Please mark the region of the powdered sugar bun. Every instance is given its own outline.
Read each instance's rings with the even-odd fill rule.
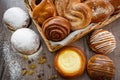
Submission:
[[[40,46],[40,41],[39,37],[33,30],[26,28],[22,28],[17,30],[12,34],[11,39],[11,43],[16,50],[23,54],[28,55],[35,53],[39,48]]]
[[[101,29],[99,30],[94,31],[90,37],[90,46],[92,50],[98,53],[107,54],[107,53],[111,53],[116,47],[116,41],[114,36],[111,32]]]
[[[8,8],[10,9],[6,10],[3,16],[3,20],[4,22],[7,26],[9,28],[12,30],[16,30],[24,27],[27,27],[30,21],[29,15],[23,10],[21,8],[17,7],[11,7],[13,8]]]

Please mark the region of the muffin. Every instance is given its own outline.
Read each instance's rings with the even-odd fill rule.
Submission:
[[[9,29],[13,30],[17,30],[18,29],[27,27],[30,21],[29,15],[23,10],[21,8],[17,7],[11,7],[13,8],[8,8],[10,9],[6,10],[3,16],[3,20],[5,24],[6,24]]]
[[[13,47],[14,48],[19,52],[25,55],[29,55],[34,54],[37,50],[38,52],[38,50],[40,46],[40,41],[39,37],[33,30],[26,28],[22,28],[17,30],[12,34],[11,39],[11,43]]]
[[[86,59],[82,51],[76,47],[71,46],[67,46],[65,47],[64,47],[58,51],[54,59],[54,64],[55,68],[60,74],[62,76],[65,78],[74,78],[83,74],[84,71],[86,66]]]
[[[95,30],[90,37],[89,44],[90,48],[97,53],[106,54],[111,53],[113,50],[114,52],[114,50],[116,47],[116,41],[114,36],[111,32],[101,29],[97,30]]]

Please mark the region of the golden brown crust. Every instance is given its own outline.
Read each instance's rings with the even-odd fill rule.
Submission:
[[[54,59],[54,65],[56,70],[60,73],[62,77],[67,78],[74,78],[79,76],[82,75],[86,67],[86,59],[82,51],[76,47],[71,46],[67,46],[65,47],[64,47],[58,51]],[[58,59],[61,54],[64,54],[64,50],[65,52],[67,50],[72,50],[76,52],[77,52],[77,53],[81,59],[81,64],[83,65],[81,65],[79,70],[73,73],[67,73],[66,71],[62,70],[62,69],[58,63]],[[78,65],[79,65],[79,64],[78,63]]]
[[[30,0],[30,5],[33,10],[37,5],[36,4],[36,0]]]
[[[51,17],[56,16],[56,10],[52,0],[42,0],[33,10],[32,18],[35,20],[36,20],[40,23],[38,24],[41,24],[47,19]],[[44,7],[43,8],[43,6],[44,6]]]
[[[110,3],[114,6],[115,10],[113,14],[116,14],[120,12],[120,0],[107,0],[111,2]]]
[[[96,30],[92,33],[90,37],[89,44],[90,48],[97,53],[103,54],[107,54],[112,52],[116,47],[116,41],[114,35],[111,33],[102,29],[97,29],[99,30]]]
[[[114,65],[112,60],[106,56],[104,55],[99,54],[95,55],[92,57],[90,59],[87,66],[87,70],[89,75],[92,79],[93,80],[111,80],[115,73],[115,70]]]
[[[92,16],[92,12],[90,8],[85,4],[84,3],[80,3],[80,0],[56,0],[55,3],[57,12],[59,16],[62,16],[69,20],[72,26],[71,30],[74,30],[72,31],[85,28],[86,26],[90,24]]]
[[[71,25],[70,24],[68,20],[64,18],[59,16],[54,16],[56,17],[52,17],[48,19],[43,23],[42,28],[43,31],[45,35],[48,40],[57,41],[61,41],[62,40],[66,37],[67,37],[70,32]]]
[[[87,4],[92,10],[93,15],[92,13],[93,17],[92,18],[92,22],[96,22],[95,23],[104,21],[105,20],[109,17],[110,17],[111,13],[112,15],[114,11],[114,8],[111,4],[111,3],[105,0],[89,0],[84,3]]]

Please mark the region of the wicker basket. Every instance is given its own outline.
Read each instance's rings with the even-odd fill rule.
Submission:
[[[72,32],[63,40],[58,42],[54,42],[50,41],[45,37],[43,32],[40,26],[37,21],[33,20],[33,21],[37,28],[40,34],[48,48],[50,52],[54,52],[59,49],[66,45],[67,45],[79,39],[91,31],[95,29],[101,28],[108,24],[112,22],[120,17],[120,13],[119,13],[115,15],[113,15],[109,18],[107,19],[103,22],[95,23],[91,23],[90,25],[83,29],[77,30]],[[31,17],[32,15],[32,9],[29,3],[29,0],[24,0],[24,2],[28,11],[30,15]]]

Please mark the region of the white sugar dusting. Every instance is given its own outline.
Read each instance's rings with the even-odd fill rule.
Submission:
[[[29,20],[29,16],[28,15],[25,11],[18,7],[11,7],[13,8],[10,8],[4,13],[3,18],[4,22],[5,22],[13,27],[15,30],[23,27],[27,27],[29,23],[26,21]]]
[[[108,10],[107,10],[100,6],[99,6],[95,9],[96,10],[92,9],[93,15],[95,17],[97,17],[97,15],[102,14],[108,14]]]
[[[29,60],[36,60],[39,56],[43,50],[43,48],[41,44],[40,47],[38,51],[31,55],[24,55],[16,51],[16,50],[13,46],[12,48],[15,53],[21,57],[26,56],[27,56]]]
[[[8,43],[7,42],[6,40],[3,45],[3,49],[4,59],[6,63],[6,65],[7,65],[9,69],[8,74],[10,74],[10,80],[16,80],[20,77],[21,73],[21,68],[20,64],[17,60],[17,55],[12,53],[10,50],[10,47]]]
[[[11,40],[11,42],[14,48],[15,48],[19,51],[25,54],[31,54],[37,51],[39,47],[40,43],[40,41],[39,37],[33,30],[26,28],[21,28],[23,29],[19,29],[15,31],[12,35]]]
[[[16,49],[12,49],[14,48],[10,45],[9,41],[4,41],[3,48],[3,55],[6,65],[7,67],[8,65],[7,69],[8,67],[8,73],[10,76],[9,80],[24,80],[24,78],[22,78],[22,74],[20,73],[22,73],[22,69],[24,68],[28,68],[26,67],[30,64],[26,63],[26,61],[24,61],[23,56],[22,54],[16,51],[14,50]],[[30,55],[28,56],[28,60],[32,60],[37,61],[37,60],[40,55],[40,54],[42,51],[43,50],[42,45],[41,45],[38,51],[32,55]]]

